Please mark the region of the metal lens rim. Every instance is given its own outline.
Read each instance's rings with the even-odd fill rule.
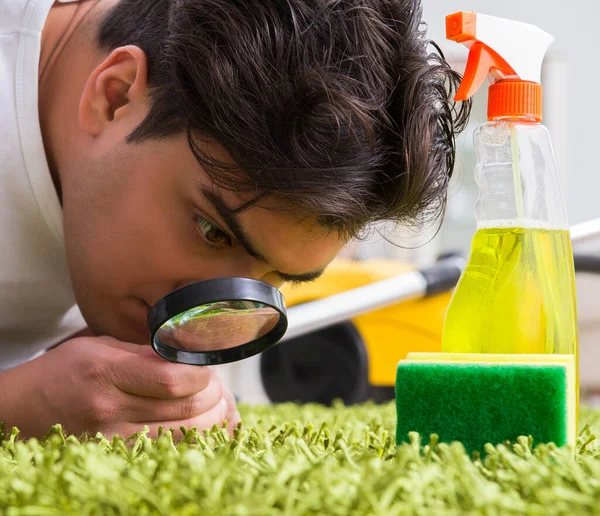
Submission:
[[[239,361],[259,354],[276,344],[285,334],[288,324],[284,298],[280,291],[268,283],[248,278],[227,277],[203,281],[185,286],[172,292],[157,302],[150,310],[147,319],[147,323],[151,336],[152,347],[161,356],[169,361],[192,365],[217,365]],[[279,320],[273,329],[259,338],[236,347],[211,351],[186,351],[174,348],[161,341],[156,334],[163,324],[177,315],[192,308],[210,303],[224,301],[247,301],[260,303],[272,308],[278,312]]]

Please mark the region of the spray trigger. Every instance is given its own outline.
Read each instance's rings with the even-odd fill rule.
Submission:
[[[510,20],[480,14],[473,12],[457,12],[446,17],[446,35],[447,39],[463,44],[470,49],[462,82],[455,97],[456,101],[466,100],[474,94],[488,77],[491,84],[504,80],[511,80],[540,83],[542,61],[547,49],[553,40],[552,36],[535,26]]]

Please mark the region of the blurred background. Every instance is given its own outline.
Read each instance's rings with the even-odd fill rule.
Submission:
[[[574,0],[568,3],[551,0],[423,0],[429,37],[438,43],[453,68],[463,73],[468,52],[465,47],[445,40],[445,15],[458,11],[473,11],[534,24],[554,36],[555,40],[547,53],[542,72],[542,83],[544,90],[544,123],[550,131],[561,175],[570,225],[600,217],[600,165],[596,155],[599,144],[596,140],[596,127],[600,118],[600,102],[597,92],[600,88],[600,68],[597,64],[600,5],[599,0]],[[467,256],[476,226],[473,210],[478,191],[472,176],[476,158],[472,144],[472,134],[475,127],[486,121],[487,87],[483,87],[476,95],[469,127],[457,140],[457,160],[446,215],[438,233],[435,227],[407,230],[382,226],[374,228],[367,239],[351,243],[340,257],[361,260],[391,259],[417,267],[433,264],[441,254],[455,251]],[[580,366],[582,398],[591,404],[600,400],[600,275],[577,274],[578,305],[580,330]],[[264,391],[260,385],[259,358],[229,372],[233,386],[244,385],[245,397],[264,401]],[[575,249],[600,255],[600,239]]]

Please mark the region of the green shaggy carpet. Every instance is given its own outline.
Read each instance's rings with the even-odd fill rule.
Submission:
[[[218,428],[203,436],[191,430],[180,443],[174,443],[168,431],[154,441],[141,433],[127,443],[119,437],[109,441],[101,436],[82,441],[64,436],[59,426],[52,429],[43,441],[19,439],[16,431],[0,435],[0,507],[5,515],[101,515],[329,515],[550,515],[600,514],[600,445],[594,434],[600,430],[600,411],[582,408],[580,433],[575,458],[569,451],[542,444],[532,451],[527,437],[510,447],[488,448],[484,461],[468,457],[459,443],[435,445],[428,435],[421,444],[415,434],[411,443],[395,448],[395,414],[393,402],[382,406],[369,404],[353,407],[298,406],[293,404],[259,407],[240,407],[245,424],[232,441]]]

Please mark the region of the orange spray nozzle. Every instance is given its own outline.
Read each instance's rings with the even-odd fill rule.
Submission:
[[[455,97],[456,102],[470,98],[481,86],[488,76],[492,85],[490,89],[490,102],[488,108],[488,117],[521,116],[541,119],[541,87],[540,82],[541,66],[545,52],[554,38],[537,27],[523,23],[470,12],[457,12],[446,17],[446,35],[448,39],[466,45],[470,50],[462,81]]]
[[[516,75],[515,71],[510,66],[501,56],[481,42],[475,42],[472,46],[467,60],[467,64],[463,78],[455,97],[455,100],[460,101],[470,98],[481,86],[489,73],[500,73],[505,76],[510,75]]]

